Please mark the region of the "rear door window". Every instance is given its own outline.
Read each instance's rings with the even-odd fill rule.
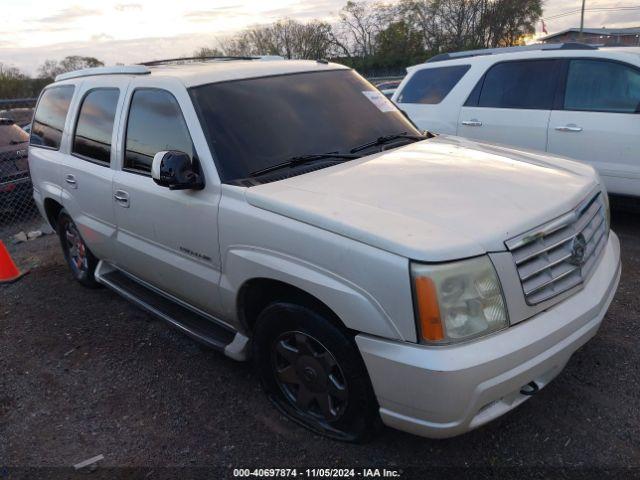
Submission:
[[[126,139],[126,148],[124,164],[124,170],[131,171],[137,173],[150,174],[153,158],[159,151],[175,150],[185,153],[194,158],[194,146],[179,105],[177,101],[172,94],[163,89],[137,89],[132,96],[127,126]]]
[[[430,104],[438,104],[445,98],[470,68],[470,65],[461,65],[436,68],[421,69],[413,74],[398,96],[397,103]]]
[[[570,60],[565,91],[564,110],[603,112],[632,113],[640,111],[640,71],[630,66],[620,63],[602,60],[584,59]]]
[[[111,147],[113,128],[119,93],[119,89],[105,88],[90,91],[84,98],[81,106],[74,137],[72,152],[84,158],[108,165],[110,164]]]
[[[478,99],[478,106],[485,107],[515,109],[527,109],[550,110],[553,106],[558,80],[558,62],[554,60],[538,60],[534,61],[505,62],[494,65],[485,75]]]
[[[57,150],[59,149],[70,103],[73,96],[74,87],[69,85],[55,87],[49,88],[43,93],[34,116],[30,141],[31,146],[45,147]]]

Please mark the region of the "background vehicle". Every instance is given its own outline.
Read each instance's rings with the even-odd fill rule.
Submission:
[[[27,154],[29,135],[11,120],[0,118],[0,214],[12,214],[14,209],[25,204],[27,200],[31,203],[31,186]]]
[[[378,88],[387,98],[391,98],[400,84],[402,80],[394,80],[392,81],[387,81],[375,84],[376,88]]]
[[[452,134],[488,142],[510,145],[557,154],[589,163],[599,171],[610,193],[640,196],[640,74],[640,48],[600,48],[579,44],[545,44],[531,46],[452,53],[435,56],[426,63],[408,68],[408,75],[392,98],[419,127],[438,133]]]
[[[516,407],[554,379],[577,349],[595,334],[614,295],[620,272],[619,243],[609,224],[607,197],[594,169],[584,164],[479,144],[465,139],[423,136],[394,104],[350,68],[322,61],[273,61],[226,59],[189,64],[100,68],[60,75],[41,95],[34,118],[29,153],[37,206],[59,234],[64,255],[75,279],[89,288],[103,284],[188,334],[240,361],[252,357],[266,392],[280,410],[305,427],[339,440],[360,441],[372,434],[380,423],[429,437],[453,436],[477,427]]]

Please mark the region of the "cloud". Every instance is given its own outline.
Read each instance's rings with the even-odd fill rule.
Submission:
[[[338,11],[344,6],[346,2],[339,0],[318,0],[311,2],[304,2],[290,7],[273,9],[264,11],[263,14],[270,19],[277,19],[285,17],[290,18],[294,18],[299,20],[320,19],[335,16]]]
[[[138,3],[128,3],[126,4],[118,4],[114,5],[114,9],[117,11],[121,12],[130,11],[138,11],[143,9],[142,5]]]
[[[188,20],[194,22],[204,22],[213,20],[221,17],[240,16],[245,15],[244,13],[237,11],[241,9],[241,5],[231,5],[229,6],[218,7],[205,10],[199,10],[186,12],[183,16]]]
[[[86,17],[100,15],[102,11],[95,9],[88,9],[83,7],[76,6],[57,11],[52,15],[34,20],[40,23],[68,23]]]
[[[99,34],[95,34],[90,37],[90,41],[95,42],[101,42],[114,40],[114,37],[105,33],[101,33]]]

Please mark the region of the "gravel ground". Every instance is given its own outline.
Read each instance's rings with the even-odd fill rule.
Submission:
[[[538,395],[505,416],[471,433],[448,440],[427,440],[387,428],[367,445],[342,444],[316,436],[292,423],[277,412],[261,392],[250,365],[235,362],[196,343],[105,289],[87,290],[70,280],[55,236],[48,236],[10,248],[15,261],[32,272],[14,285],[0,287],[0,478],[72,477],[74,471],[62,469],[99,454],[105,455],[92,478],[197,478],[229,478],[238,467],[384,467],[403,470],[403,478],[432,478],[444,474],[524,477],[536,474],[536,478],[555,476],[582,478],[604,472],[616,477],[640,477],[640,350],[637,339],[640,335],[640,214],[614,212],[613,226],[623,245],[623,272],[620,287],[598,335],[574,355],[564,372]]]

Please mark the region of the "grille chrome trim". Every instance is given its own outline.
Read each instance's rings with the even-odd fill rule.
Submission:
[[[549,222],[505,242],[507,249],[511,252],[526,303],[532,306],[551,299],[582,284],[588,278],[604,248],[608,234],[608,228],[606,220],[606,208],[602,193],[598,192],[589,196],[573,210]]]

